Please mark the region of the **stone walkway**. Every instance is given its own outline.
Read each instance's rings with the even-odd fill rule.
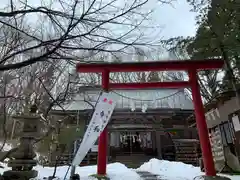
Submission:
[[[136,171],[139,176],[144,180],[163,180],[159,175],[153,174],[149,172],[145,171]]]

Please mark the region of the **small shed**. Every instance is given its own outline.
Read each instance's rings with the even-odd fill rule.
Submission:
[[[240,99],[237,99],[236,94],[237,93],[233,91],[228,91],[220,94],[209,103],[205,105],[205,115],[207,124],[209,131],[209,136],[212,147],[212,151],[213,153],[216,170],[220,172],[225,171],[236,172],[240,172],[240,120],[239,122],[240,116]],[[240,91],[236,92],[240,94]]]

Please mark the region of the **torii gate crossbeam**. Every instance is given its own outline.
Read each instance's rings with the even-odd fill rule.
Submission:
[[[102,73],[102,87],[104,91],[108,91],[111,89],[131,89],[154,88],[179,88],[190,87],[192,90],[192,95],[195,113],[196,121],[202,153],[206,176],[216,176],[216,173],[209,139],[208,130],[205,118],[205,114],[199,88],[197,72],[203,70],[219,69],[223,67],[225,61],[218,59],[214,59],[212,60],[178,60],[158,61],[130,63],[79,63],[76,68],[79,73]],[[171,82],[138,83],[110,83],[109,76],[111,72],[139,72],[142,71],[188,71],[189,81]],[[99,138],[98,149],[98,168],[97,173],[100,175],[106,175],[107,155],[107,148],[108,144],[107,141],[108,135],[106,127],[105,129],[101,134]]]

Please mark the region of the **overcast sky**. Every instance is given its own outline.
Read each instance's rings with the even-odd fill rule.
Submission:
[[[177,1],[173,3],[173,7],[168,5],[165,5],[157,6],[153,16],[156,21],[165,26],[161,34],[165,37],[168,38],[176,36],[194,36],[196,31],[195,20],[196,13],[190,12],[191,7],[190,6],[186,1],[187,0],[175,0]]]
[[[164,26],[164,28],[161,32],[161,36],[163,36],[165,40],[166,39],[171,37],[180,36],[194,36],[196,31],[195,22],[195,13],[191,12],[190,11],[191,7],[186,1],[188,0],[173,0],[173,6],[166,4],[165,5],[159,4],[156,3],[157,0],[151,0],[146,4],[148,4],[146,8],[150,10],[151,9],[155,9],[155,10],[152,15],[152,20],[154,24],[155,25],[159,25]],[[36,6],[40,5],[41,7],[41,0],[28,0],[29,5],[30,4],[34,4]],[[1,0],[0,7],[3,8],[7,3],[8,5],[9,0]],[[45,0],[43,1],[47,2],[50,0]],[[19,0],[15,0],[16,3]]]
[[[173,0],[172,5],[166,4],[162,4],[158,3],[157,4],[158,0],[149,0],[144,6],[143,11],[149,12],[150,10],[154,10],[150,17],[151,21],[147,21],[145,25],[149,25],[152,27],[161,26],[161,28],[150,28],[143,30],[145,36],[153,40],[157,39],[164,40],[174,37],[181,36],[194,36],[196,31],[195,18],[196,14],[190,11],[191,7],[186,1],[188,0]],[[43,6],[52,2],[57,2],[53,0],[28,0],[28,5],[37,7],[39,6]],[[28,23],[32,23],[34,26],[39,24],[38,16],[31,14],[29,16]],[[1,8],[9,4],[9,0],[1,0],[0,7]],[[117,0],[117,2],[124,5],[124,1],[130,1],[128,0]],[[120,27],[116,27],[117,31],[125,31]],[[22,1],[16,0],[14,2],[20,2]]]

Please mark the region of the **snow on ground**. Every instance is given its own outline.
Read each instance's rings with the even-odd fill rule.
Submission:
[[[3,144],[4,143],[0,142],[0,148],[2,148],[2,151],[8,151],[14,147],[9,143],[5,143],[3,149],[2,146]]]
[[[140,176],[137,173],[137,171],[147,171],[160,176],[165,180],[193,180],[197,176],[205,174],[201,172],[199,167],[197,167],[179,162],[171,162],[163,160],[151,159],[150,161],[145,163],[137,169],[131,169],[120,163],[112,163],[107,166],[107,171],[108,177],[112,180],[125,180],[129,179],[134,180],[141,180]],[[97,166],[86,166],[84,167],[77,167],[76,171],[80,176],[82,180],[92,180],[95,178],[89,176],[97,173]],[[39,173],[38,179],[43,179],[49,176],[52,176],[54,168],[48,167],[36,166],[35,168]],[[68,167],[63,166],[57,168],[56,176],[61,180],[63,180]],[[234,176],[224,175],[234,180],[239,180],[240,176],[236,175]],[[6,164],[0,164],[4,166],[4,169],[0,169],[0,173],[8,169]],[[68,178],[70,174],[70,170],[68,176]]]
[[[204,174],[201,172],[199,167],[195,167],[191,165],[186,164],[179,162],[173,162],[155,159],[151,159],[149,162],[145,163],[136,170],[143,171],[147,171],[153,173],[153,174],[157,174],[161,176],[165,179],[177,180],[184,179],[192,179],[197,176]]]
[[[140,178],[138,174],[133,170],[128,168],[124,165],[120,163],[112,163],[114,164],[109,164],[107,167],[107,171],[108,177],[112,180],[124,180],[128,179],[135,180],[140,180]],[[76,169],[76,173],[77,173],[81,176],[81,180],[85,180],[94,179],[93,177],[88,177],[94,174],[96,174],[97,170],[97,166],[86,166],[84,167],[77,167]],[[49,176],[51,176],[53,173],[53,168],[41,167],[39,166],[35,168],[40,172],[39,174],[39,178],[43,178]],[[58,167],[57,170],[56,176],[61,178],[62,180],[64,177],[68,167],[64,166],[60,167]],[[70,171],[68,174],[68,178],[70,173]]]
[[[154,174],[160,175],[163,179],[176,180],[193,180],[195,176],[196,177],[204,174],[205,173],[201,172],[199,167],[195,167],[191,165],[182,163],[183,162],[172,162],[164,160],[152,159],[148,162],[147,162],[140,166],[137,170],[140,171],[146,171],[150,172]],[[230,180],[239,180],[240,178],[240,176],[226,176],[232,179]]]
[[[3,151],[8,151],[12,149],[14,147],[9,143],[5,143],[3,147],[2,147],[3,143],[0,142],[0,148],[2,148],[2,152]],[[6,165],[4,163],[0,162],[0,166],[5,167]],[[3,171],[0,167],[0,175]],[[7,159],[6,158],[4,162],[7,162],[9,160]]]
[[[141,180],[140,176],[135,172],[139,171],[147,171],[158,175],[164,179],[167,180],[192,180],[196,177],[204,174],[205,173],[201,172],[199,167],[195,167],[191,165],[186,164],[179,162],[173,162],[162,160],[155,159],[151,159],[150,161],[145,163],[137,169],[131,169],[120,163],[116,163],[110,164],[107,167],[107,173],[110,179],[113,180],[124,180],[128,179],[135,180]],[[94,179],[88,176],[91,176],[89,175],[96,174],[97,168],[96,166],[88,166],[84,167],[79,167],[76,169],[76,173],[77,173],[81,176],[81,180],[83,180]],[[42,178],[47,176],[51,176],[53,172],[53,168],[44,168],[39,166],[36,168],[40,173],[39,178]],[[62,166],[64,167],[59,167],[56,174],[57,176],[62,178],[63,180],[66,170],[67,172],[67,167]],[[224,175],[232,179],[233,180],[239,180],[240,176],[236,175],[237,176]]]

